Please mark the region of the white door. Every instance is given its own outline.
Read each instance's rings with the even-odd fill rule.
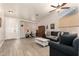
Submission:
[[[15,39],[19,38],[19,23],[18,19],[9,17],[6,17],[5,20],[5,35],[6,39]]]
[[[24,21],[21,22],[20,20],[20,38],[24,38],[26,33],[26,29],[27,27]]]

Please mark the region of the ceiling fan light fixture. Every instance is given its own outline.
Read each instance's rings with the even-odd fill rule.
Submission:
[[[70,7],[65,7],[65,6],[67,3],[58,3],[58,5],[56,6],[55,5],[50,5],[51,7],[56,8],[56,9],[50,11],[49,12],[55,11],[56,10],[58,13],[61,9],[69,9]],[[63,7],[64,6],[64,7]]]
[[[7,12],[11,14],[14,12],[10,10]]]

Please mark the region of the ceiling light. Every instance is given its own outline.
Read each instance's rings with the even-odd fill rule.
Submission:
[[[39,14],[36,14],[36,16],[39,16]]]
[[[10,10],[8,12],[11,14],[14,12]]]

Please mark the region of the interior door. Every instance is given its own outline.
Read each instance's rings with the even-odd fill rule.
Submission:
[[[37,33],[38,31],[37,36],[41,37],[45,37],[45,26],[38,26],[38,30]]]
[[[5,35],[6,39],[17,39],[19,36],[19,23],[18,19],[9,17],[6,17],[5,20]]]

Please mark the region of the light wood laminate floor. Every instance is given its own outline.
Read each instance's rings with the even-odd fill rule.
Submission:
[[[0,49],[0,56],[48,56],[49,54],[49,47],[42,47],[39,45],[35,43],[33,38],[30,38],[26,39],[19,39],[15,40],[17,39],[12,40],[8,40],[4,41],[4,42],[1,48]]]

